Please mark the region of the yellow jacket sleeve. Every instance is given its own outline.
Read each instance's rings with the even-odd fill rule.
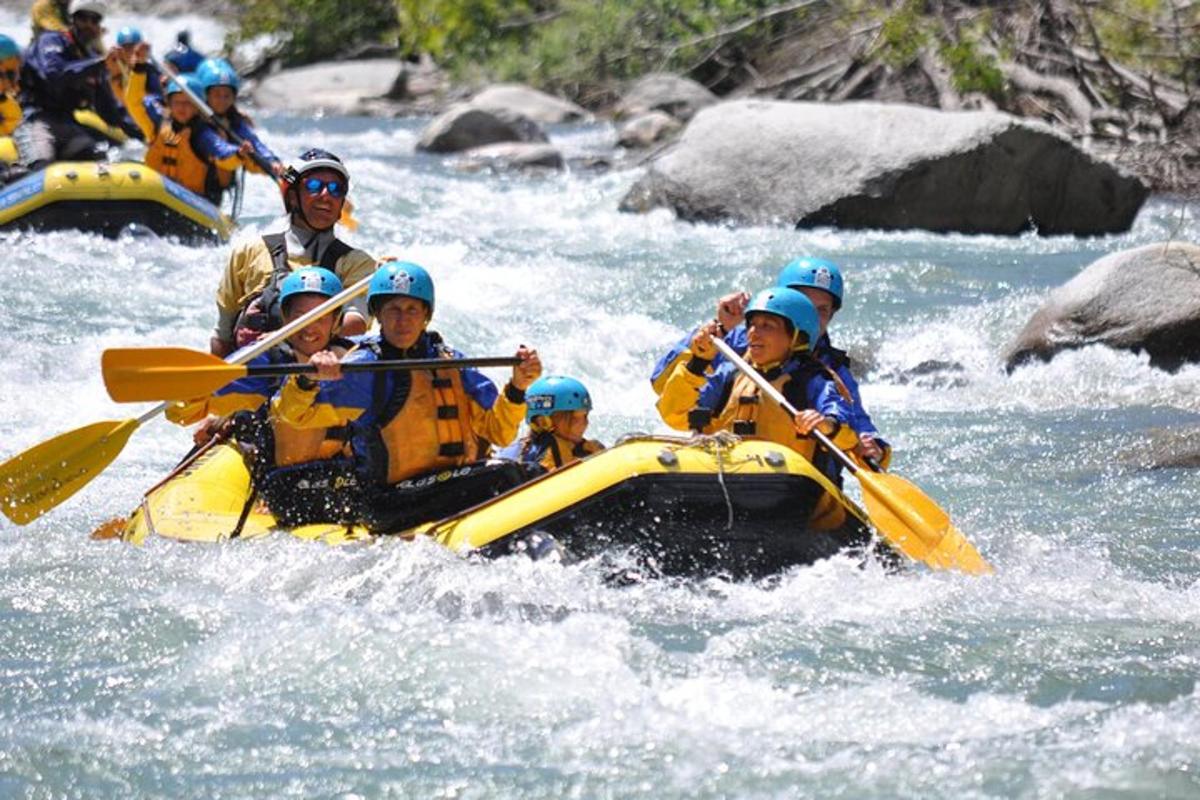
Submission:
[[[17,100],[7,95],[0,95],[0,135],[9,136],[21,122],[23,118],[23,112]]]
[[[256,290],[258,286],[247,286],[251,274],[260,272],[254,268],[255,245],[262,242],[252,242],[235,245],[231,253],[217,290],[217,304],[222,310],[235,313],[241,310],[247,296]],[[266,278],[270,275],[270,257],[263,245],[262,250],[266,260]]]
[[[498,447],[507,446],[515,440],[526,412],[525,402],[515,403],[508,398],[506,390],[502,389],[491,409],[484,409],[472,398],[470,402],[471,428],[474,433]]]
[[[157,130],[143,103],[146,93],[147,73],[134,71],[131,75],[124,96],[126,107],[130,115],[141,131],[148,146],[152,144],[157,136]]]
[[[675,361],[662,385],[662,391],[656,403],[656,407],[664,421],[671,428],[682,431],[689,431],[688,414],[696,406],[701,390],[709,378],[705,375],[698,375],[687,369],[687,361],[681,359]],[[713,409],[715,415],[720,409]]]
[[[326,403],[318,403],[319,384],[308,391],[300,387],[296,375],[287,378],[280,390],[272,400],[271,407],[272,416],[298,429],[328,428],[345,425],[357,419],[365,409],[352,407],[341,407]]]
[[[265,399],[261,394],[245,393],[229,393],[170,404],[165,412],[167,419],[174,423],[185,426],[196,423],[211,415],[220,416],[227,416],[240,411],[253,411],[259,408]]]

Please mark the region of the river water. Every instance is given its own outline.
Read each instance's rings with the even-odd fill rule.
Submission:
[[[729,289],[765,287],[785,261],[803,252],[834,258],[847,272],[848,303],[834,323],[835,341],[869,363],[863,396],[897,451],[894,468],[936,498],[999,571],[985,580],[913,569],[895,576],[839,558],[758,583],[652,581],[615,588],[601,565],[469,561],[429,543],[388,541],[336,550],[281,538],[216,546],[90,542],[89,530],[130,508],[188,447],[187,433],[158,420],[141,427],[116,463],[72,500],[28,527],[0,526],[0,797],[1180,797],[1200,795],[1200,534],[1200,477],[1194,470],[1142,468],[1137,453],[1150,437],[1200,421],[1200,368],[1163,373],[1137,355],[1092,348],[1005,375],[999,353],[1045,295],[1103,253],[1174,237],[1198,241],[1200,225],[1187,207],[1153,200],[1127,235],[1090,240],[688,226],[663,212],[635,217],[614,210],[634,172],[509,178],[457,171],[449,159],[412,155],[420,121],[262,117],[267,140],[284,155],[323,145],[348,160],[361,228],[351,239],[375,255],[398,255],[427,265],[438,283],[437,329],[468,354],[505,354],[521,343],[538,346],[549,369],[582,377],[595,398],[592,434],[609,443],[624,432],[661,430],[646,375],[655,357]],[[106,399],[97,364],[105,347],[166,343],[204,349],[226,247],[190,247],[135,234],[113,242],[78,233],[1,236],[0,323],[14,342],[0,362],[0,457],[85,423],[140,414]],[[570,155],[605,150],[616,137],[607,124],[551,130]],[[251,178],[244,220],[251,232],[279,212],[268,182]]]

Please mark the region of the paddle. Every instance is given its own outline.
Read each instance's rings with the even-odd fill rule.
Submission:
[[[169,404],[161,403],[136,419],[99,422],[67,432],[16,455],[0,465],[0,511],[17,525],[27,524],[59,505],[101,473],[119,454],[135,430],[164,411]],[[236,355],[234,363],[242,364],[275,346],[317,319],[366,292],[372,278],[371,274]]]
[[[872,523],[887,542],[910,557],[935,569],[957,569],[970,574],[991,574],[994,570],[963,535],[954,527],[945,511],[913,484],[893,474],[862,469],[820,431],[815,430],[811,433],[861,484]],[[798,412],[770,382],[746,362],[726,343],[717,336],[711,340],[721,353],[789,414],[795,416]]]
[[[209,395],[226,384],[245,376],[278,376],[315,373],[317,368],[313,364],[242,365],[229,363],[207,353],[181,348],[121,348],[105,350],[102,357],[103,376],[111,398],[118,402],[137,402],[153,400],[188,400]],[[479,367],[514,366],[521,362],[517,357],[480,357],[482,358],[388,360],[343,363],[342,372],[403,371],[425,369]]]

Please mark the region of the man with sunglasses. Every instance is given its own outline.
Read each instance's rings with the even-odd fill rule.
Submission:
[[[101,23],[107,8],[101,0],[72,0],[69,9],[69,28],[65,31],[50,31],[40,34],[28,49],[20,77],[21,87],[20,102],[26,116],[13,135],[21,165],[32,172],[56,160],[97,160],[103,157],[102,136],[74,120],[74,111],[91,108],[107,123],[138,139],[142,138],[141,132],[112,92],[105,64],[108,56],[93,54],[90,47],[103,34]]]
[[[355,249],[335,236],[334,227],[342,213],[349,185],[349,172],[339,158],[325,150],[314,147],[301,155],[296,166],[289,169],[283,179],[283,198],[288,217],[263,237],[235,245],[217,292],[218,320],[210,345],[211,352],[222,357],[280,327],[279,286],[293,270],[307,266],[321,266],[335,273],[344,285],[349,286],[372,274],[376,266],[376,260],[363,251]],[[365,333],[369,316],[365,297],[346,304],[341,333],[347,337]]]

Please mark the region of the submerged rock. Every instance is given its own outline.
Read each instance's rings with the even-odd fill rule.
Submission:
[[[459,165],[462,169],[475,170],[487,168],[499,171],[517,170],[534,168],[560,170],[564,168],[564,160],[561,152],[551,144],[541,143],[505,142],[470,149],[463,154],[463,158]]]
[[[874,103],[824,104],[745,100],[710,106],[696,115],[675,145],[656,158],[621,203],[622,210],[642,212],[665,205],[685,220],[877,229],[923,229],[942,232],[1016,234],[1034,227],[1041,234],[1091,235],[1128,230],[1148,192],[1138,180],[1087,154],[1048,127],[996,112],[945,112],[909,106]]]
[[[661,73],[644,76],[633,84],[616,107],[615,112],[618,117],[632,117],[652,111],[662,111],[682,121],[690,120],[700,109],[719,102],[717,96],[702,85],[692,80],[674,75]]]
[[[520,84],[496,84],[485,89],[471,98],[470,105],[490,111],[509,112],[521,115],[540,124],[555,124],[580,121],[589,118],[588,112],[576,104]]]
[[[1004,354],[1008,370],[1032,359],[1047,360],[1061,350],[1099,344],[1115,348],[1147,352],[1153,365],[1171,370],[1187,362],[1200,361],[1200,247],[1189,243],[1163,242],[1108,255],[1092,263],[1070,281],[1054,290]]]
[[[1159,429],[1151,431],[1136,444],[1121,454],[1120,459],[1123,464],[1143,469],[1196,468],[1200,467],[1200,427],[1190,427],[1177,430]]]
[[[496,111],[479,108],[469,103],[458,103],[430,123],[423,131],[417,145],[417,149],[432,152],[456,152],[502,142],[547,142],[548,138],[537,123],[525,116],[509,111]]]
[[[618,145],[629,148],[643,148],[648,147],[680,129],[681,125],[675,118],[663,111],[652,111],[634,117],[622,125],[618,133]]]

